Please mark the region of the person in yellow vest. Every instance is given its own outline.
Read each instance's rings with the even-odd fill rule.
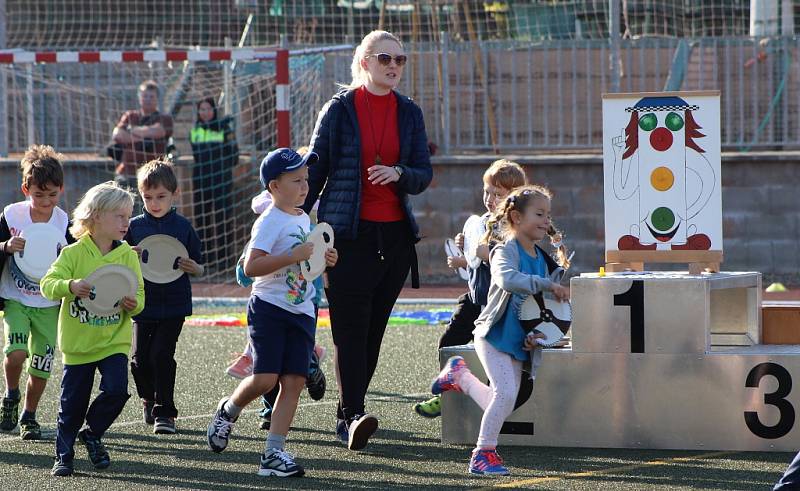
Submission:
[[[196,123],[191,132],[191,145],[194,158],[193,170],[194,224],[206,251],[206,265],[211,268],[210,272],[228,267],[226,260],[235,261],[234,253],[227,245],[229,233],[230,209],[232,202],[232,184],[233,168],[238,163],[239,152],[232,126],[232,117],[220,117],[213,97],[198,101]]]

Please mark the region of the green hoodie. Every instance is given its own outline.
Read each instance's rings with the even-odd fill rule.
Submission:
[[[57,259],[40,282],[41,290],[44,297],[54,301],[62,299],[58,330],[58,344],[62,350],[64,364],[75,365],[95,362],[117,353],[129,355],[132,339],[132,327],[131,318],[141,312],[144,307],[144,286],[138,256],[127,243],[123,242],[104,256],[89,235],[85,235],[77,242],[64,248]],[[70,281],[83,279],[99,268],[110,264],[116,264],[124,266],[134,271],[138,279],[138,286],[136,294],[137,306],[134,310],[127,312],[123,310],[111,316],[96,316],[85,309],[79,300],[70,292],[69,285]]]

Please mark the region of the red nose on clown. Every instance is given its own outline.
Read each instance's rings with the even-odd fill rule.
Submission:
[[[618,200],[636,199],[638,207],[638,223],[631,223],[630,233],[622,236],[618,242],[619,250],[679,249],[708,250],[712,240],[706,235],[698,232],[691,221],[707,204],[714,190],[716,180],[713,169],[696,140],[705,136],[691,113],[700,107],[687,104],[681,97],[669,96],[665,97],[644,97],[633,106],[625,109],[632,115],[624,131],[624,143],[621,138],[614,139],[613,191]]]

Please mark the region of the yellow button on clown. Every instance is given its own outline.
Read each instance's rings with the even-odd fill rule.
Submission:
[[[633,106],[625,109],[632,114],[628,125],[612,141],[615,158],[613,172],[613,191],[619,200],[637,199],[638,223],[631,224],[630,233],[619,238],[618,250],[708,250],[712,246],[709,236],[698,231],[692,220],[705,206],[711,197],[716,181],[713,168],[695,139],[705,137],[691,113],[700,107],[689,105],[679,97],[643,97]]]

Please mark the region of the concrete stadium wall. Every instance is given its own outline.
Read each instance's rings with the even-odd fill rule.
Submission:
[[[724,153],[722,168],[723,194],[724,271],[759,271],[765,273],[768,281],[776,280],[800,285],[800,190],[800,152],[764,152],[750,154]],[[576,251],[572,273],[595,271],[603,264],[604,253],[602,160],[599,155],[506,156],[524,165],[531,182],[547,185],[554,193],[553,216],[558,226],[565,231],[568,246]],[[495,156],[475,156],[447,156],[434,158],[434,180],[427,192],[412,198],[416,215],[425,238],[418,246],[422,281],[427,284],[460,284],[460,279],[447,268],[442,243],[457,233],[469,215],[483,212],[481,175]],[[112,177],[112,168],[107,159],[82,155],[65,162],[66,206],[70,209],[89,186]],[[20,199],[18,160],[0,158],[0,206]],[[192,158],[184,157],[178,161],[179,173],[188,177],[187,167]],[[190,205],[191,193],[184,189],[182,205]],[[183,206],[181,210],[191,217],[191,206]],[[243,158],[241,166],[254,165]]]

